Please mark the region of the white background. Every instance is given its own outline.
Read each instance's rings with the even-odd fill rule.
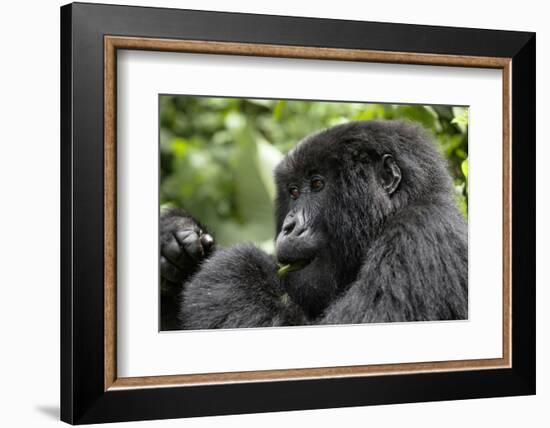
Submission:
[[[2,66],[0,70],[1,117],[0,138],[2,145],[0,173],[3,208],[0,226],[0,239],[3,259],[0,280],[3,289],[0,312],[2,339],[0,362],[2,426],[40,427],[58,424],[59,386],[59,61],[59,1],[43,1],[4,2],[0,11],[0,30],[2,34]],[[542,1],[504,2],[483,2],[467,0],[448,4],[441,1],[424,1],[360,2],[349,0],[334,2],[297,2],[293,0],[260,3],[235,0],[229,2],[221,0],[155,1],[126,1],[131,4],[185,7],[190,8],[367,20],[537,31],[537,85],[537,151],[538,200],[537,207],[537,283],[538,396],[323,410],[134,423],[123,426],[208,427],[352,426],[463,427],[485,426],[514,427],[520,426],[539,427],[548,426],[550,398],[549,329],[550,317],[545,303],[550,297],[548,290],[550,275],[548,243],[550,239],[548,186],[550,182],[550,167],[543,168],[543,162],[550,158],[549,133],[545,128],[548,116],[549,76],[550,29],[547,24],[548,14]]]
[[[117,258],[118,322],[117,374],[122,377],[295,368],[497,358],[502,357],[502,223],[494,220],[502,218],[502,162],[494,159],[502,159],[502,74],[501,70],[407,65],[333,62],[292,59],[255,58],[138,51],[121,51],[118,56],[117,80],[118,162],[118,254]],[[158,140],[158,93],[167,93],[334,100],[346,100],[432,104],[469,105],[469,180],[471,184],[469,192],[469,319],[465,321],[374,324],[260,329],[251,329],[158,333]],[[322,82],[340,82],[336,85],[323,85]],[[244,78],[252,72],[254,79]],[[222,69],[224,78],[218,78]]]

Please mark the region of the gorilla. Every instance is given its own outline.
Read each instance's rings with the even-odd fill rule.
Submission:
[[[162,213],[160,223],[161,312],[163,329],[198,329],[393,322],[466,319],[468,315],[468,280],[467,222],[457,207],[451,180],[445,162],[422,127],[402,121],[357,121],[333,127],[307,137],[297,144],[274,170],[277,189],[275,216],[276,222],[275,257],[250,244],[239,244],[226,249],[216,249],[214,239],[207,229],[185,211],[174,209]]]

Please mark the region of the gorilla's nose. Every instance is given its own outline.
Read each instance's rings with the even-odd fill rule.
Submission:
[[[283,224],[282,229],[284,234],[285,233],[286,235],[290,234],[295,227],[296,223],[293,218],[289,219],[287,218]]]
[[[282,233],[286,236],[298,237],[304,233],[307,229],[305,222],[300,221],[294,216],[288,216],[283,223],[282,228]]]
[[[311,227],[306,220],[306,216],[299,212],[290,214],[286,217],[282,225],[281,230],[276,241],[276,254],[277,258],[280,263],[293,263],[299,261],[311,260],[314,257],[317,243],[315,236]]]

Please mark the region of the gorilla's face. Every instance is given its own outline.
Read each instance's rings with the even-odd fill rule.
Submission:
[[[396,189],[401,178],[400,171],[390,155],[379,155],[369,150],[361,139],[345,132],[346,128],[337,127],[330,131],[309,137],[292,150],[276,169],[275,175],[278,191],[276,209],[277,225],[276,252],[283,283],[292,298],[305,309],[312,318],[320,315],[328,303],[356,277],[366,248],[381,215],[387,211],[390,196]]]
[[[293,270],[305,267],[317,257],[322,249],[328,244],[326,230],[327,226],[322,215],[322,207],[327,205],[326,196],[329,191],[325,189],[327,185],[325,176],[314,174],[309,177],[300,177],[296,176],[286,188],[288,195],[290,207],[284,219],[279,233],[276,239],[277,257],[280,264],[292,266]]]
[[[287,192],[286,199],[288,208],[280,226],[279,232],[276,238],[276,256],[281,269],[282,277],[289,294],[313,316],[317,315],[334,295],[337,287],[338,272],[333,269],[327,269],[327,264],[331,263],[333,251],[339,244],[332,240],[329,231],[331,219],[327,217],[326,207],[330,204],[330,196],[333,184],[329,175],[314,171],[304,174],[305,171],[292,171],[287,177],[286,182],[281,192]]]

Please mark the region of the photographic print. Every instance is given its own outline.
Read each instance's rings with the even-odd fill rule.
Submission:
[[[534,254],[535,33],[106,5],[72,4],[61,8],[61,419],[70,423],[95,423],[535,394],[535,277]]]
[[[468,320],[468,106],[392,104],[178,95],[159,95],[160,184],[159,289],[160,331],[457,320]]]

